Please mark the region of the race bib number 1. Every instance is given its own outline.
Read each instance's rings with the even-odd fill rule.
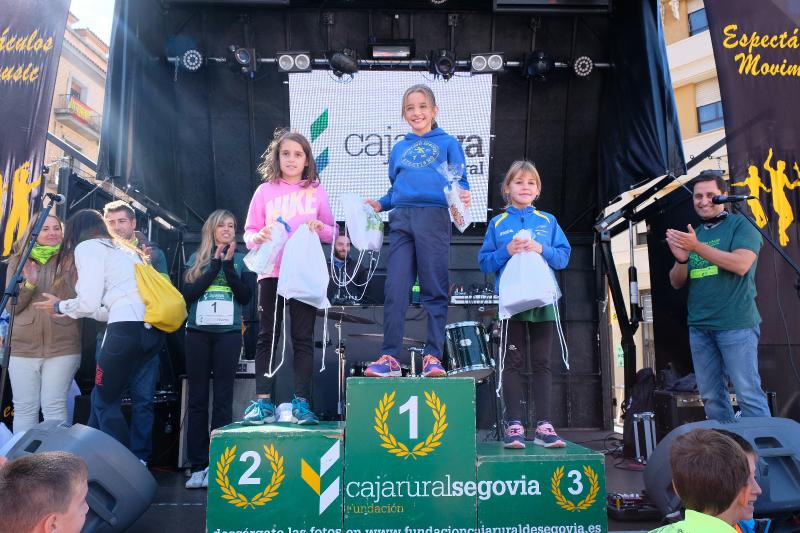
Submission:
[[[196,321],[197,325],[232,325],[234,316],[233,294],[230,287],[225,286],[211,285],[198,302],[196,310]]]

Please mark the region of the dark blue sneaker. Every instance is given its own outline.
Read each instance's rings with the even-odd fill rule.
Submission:
[[[395,358],[390,355],[382,355],[378,360],[370,364],[365,371],[364,375],[368,377],[401,377],[401,369],[399,364]]]
[[[307,400],[301,397],[295,397],[292,401],[292,421],[299,425],[315,425],[320,423],[316,415],[311,411],[310,406]]]
[[[423,368],[422,377],[443,377],[447,375],[447,373],[441,364],[440,360],[436,356],[428,354],[423,358]]]
[[[504,447],[512,449],[525,449],[525,430],[520,421],[516,420],[512,420],[506,425],[504,437]]]
[[[566,444],[556,433],[550,421],[538,421],[535,434],[534,444],[547,448],[564,448]]]
[[[261,398],[254,401],[246,408],[242,422],[243,424],[252,425],[258,425],[266,423],[274,423],[276,419],[275,414],[275,408],[270,399]]]

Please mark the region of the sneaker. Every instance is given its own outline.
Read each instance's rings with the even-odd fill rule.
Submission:
[[[310,406],[307,400],[301,397],[295,397],[292,401],[292,422],[293,422],[299,425],[314,425],[319,424],[318,418],[310,408]]]
[[[271,400],[265,398],[262,398],[252,401],[245,411],[242,423],[249,425],[256,425],[275,422],[275,409]]]
[[[200,470],[192,473],[190,478],[185,482],[185,488],[190,489],[197,489],[202,488],[204,480],[207,474],[207,470]]]
[[[370,364],[363,374],[368,377],[401,377],[401,371],[400,366],[396,359],[390,355],[382,355],[378,360]]]
[[[204,475],[202,483],[202,487],[204,488],[208,488],[209,468],[210,467],[206,467],[204,470]]]
[[[447,375],[447,373],[441,364],[440,360],[436,356],[428,354],[423,359],[423,366],[422,377],[443,377]]]
[[[520,421],[512,420],[506,425],[504,439],[504,447],[512,449],[525,449],[525,430]]]
[[[534,444],[547,448],[564,448],[566,445],[564,441],[557,435],[552,424],[548,421],[541,421],[537,423],[535,434]]]

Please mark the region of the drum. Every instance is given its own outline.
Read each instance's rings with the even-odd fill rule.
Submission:
[[[367,367],[370,365],[372,361],[357,361],[352,364],[350,371],[350,377],[364,377],[365,372]],[[400,364],[402,378],[403,377],[408,377],[410,374],[410,368],[408,364]]]
[[[445,327],[446,339],[444,365],[450,376],[457,377],[472,377],[477,380],[482,380],[488,377],[493,371],[493,362],[490,355],[485,327],[481,323],[469,321],[450,324]]]

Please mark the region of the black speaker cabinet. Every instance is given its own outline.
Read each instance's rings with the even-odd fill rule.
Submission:
[[[790,419],[770,417],[746,417],[731,423],[725,423],[709,420],[682,425],[668,434],[658,445],[649,460],[644,474],[645,484],[650,499],[664,515],[681,509],[681,501],[672,488],[669,455],[670,444],[675,438],[696,428],[728,430],[737,434],[749,441],[759,456],[757,467],[757,480],[763,491],[755,503],[755,515],[772,517],[800,511],[800,427],[800,423]]]

